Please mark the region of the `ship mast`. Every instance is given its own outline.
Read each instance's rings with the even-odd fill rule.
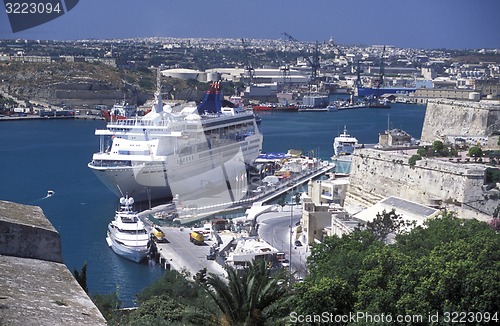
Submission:
[[[156,101],[154,108],[155,112],[160,113],[163,109],[163,103],[161,95],[161,72],[159,66],[157,69],[157,88],[155,93]]]

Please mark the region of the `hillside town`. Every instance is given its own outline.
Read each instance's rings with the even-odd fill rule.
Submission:
[[[375,95],[366,89],[378,89],[376,96],[405,103],[425,103],[430,98],[469,99],[498,99],[500,92],[500,62],[498,49],[450,50],[405,49],[387,45],[360,46],[335,44],[334,38],[314,43],[301,42],[284,32],[282,38],[274,40],[145,38],[141,39],[61,41],[0,40],[0,65],[22,63],[21,71],[30,65],[47,65],[54,67],[58,65],[83,63],[108,66],[103,72],[110,70],[140,74],[134,79],[130,77],[111,83],[109,76],[74,76],[66,74],[68,78],[44,85],[53,90],[50,95],[44,94],[47,104],[68,107],[104,105],[110,106],[124,97],[130,102],[140,105],[150,98],[155,84],[154,70],[159,67],[163,76],[172,78],[164,87],[170,100],[190,100],[199,101],[211,81],[222,80],[228,90],[226,94],[241,96],[247,105],[270,103],[302,104],[305,96],[334,94]],[[20,105],[28,108],[30,103],[23,103],[31,85],[22,85],[23,81],[31,81],[29,76],[2,75],[0,90],[6,99],[10,96],[21,101],[6,106],[11,108]],[[86,90],[98,93],[90,101],[87,95],[77,93]],[[323,99],[319,103],[323,106],[330,104]],[[180,85],[179,80],[190,81]],[[0,105],[6,108],[5,99]],[[57,68],[52,74],[57,76]]]

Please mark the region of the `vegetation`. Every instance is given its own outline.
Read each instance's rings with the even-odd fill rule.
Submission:
[[[273,322],[282,324],[287,314],[281,314],[286,306],[286,304],[289,294],[288,286],[289,280],[285,270],[281,269],[276,274],[271,277],[266,261],[262,260],[255,260],[249,265],[247,269],[240,273],[235,268],[227,268],[227,280],[217,275],[211,274],[205,278],[201,278],[199,282],[211,297],[222,313],[220,319],[221,324],[234,325],[261,325],[272,320]]]
[[[500,182],[500,170],[496,168],[487,168],[486,171],[486,183],[496,183]]]
[[[445,147],[442,141],[437,140],[433,142],[432,147],[433,151],[438,153],[443,151],[445,148]]]
[[[474,146],[470,147],[468,152],[468,156],[476,158],[479,157],[481,157],[483,153],[481,148],[478,146]]]
[[[297,299],[295,308],[314,307],[314,313],[319,314],[323,311],[340,311],[378,313],[397,315],[419,314],[425,317],[430,312],[454,311],[471,311],[475,312],[498,311],[500,307],[497,291],[500,285],[498,270],[500,266],[500,235],[487,224],[474,220],[463,220],[455,217],[451,214],[447,214],[443,217],[433,219],[407,233],[402,233],[396,236],[396,244],[386,245],[370,231],[356,231],[342,238],[328,237],[323,243],[313,247],[309,261],[310,275],[302,286],[305,292]],[[326,278],[336,287],[338,295],[335,300],[316,301],[314,294],[320,284],[328,284]],[[348,310],[345,302],[353,303]]]
[[[418,160],[420,160],[423,158],[420,155],[416,154],[414,155],[413,155],[409,158],[408,162],[410,166],[414,166]]]
[[[445,145],[441,140],[437,140],[433,142],[432,146],[425,146],[421,147],[417,150],[417,154],[422,157],[454,157],[458,155],[458,151],[455,146]]]
[[[80,272],[79,272],[75,269],[74,268],[73,274],[76,280],[85,292],[88,294],[87,279],[87,263],[85,262]]]
[[[442,319],[444,312],[456,311],[483,312],[497,312],[500,308],[498,297],[500,260],[500,249],[499,218],[489,225],[475,220],[462,220],[449,213],[427,221],[421,226],[408,230],[409,224],[404,221],[401,215],[393,211],[379,213],[374,221],[344,237],[326,237],[322,243],[314,245],[307,261],[310,273],[303,282],[290,286],[289,277],[283,269],[273,275],[262,260],[252,262],[246,270],[227,269],[227,280],[202,270],[195,275],[195,282],[188,281],[185,274],[170,271],[161,279],[137,295],[138,308],[127,313],[119,312],[117,294],[93,297],[110,325],[281,325],[291,321],[292,313],[296,315],[319,315],[325,312],[335,315],[350,315],[361,311],[368,314],[403,315],[420,315],[424,320],[413,324],[426,324],[429,313],[438,312]]]

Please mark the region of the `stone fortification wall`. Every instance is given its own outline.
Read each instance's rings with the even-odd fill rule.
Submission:
[[[62,251],[60,237],[58,233],[46,218],[40,207],[23,205],[5,201],[0,201],[0,255],[4,255],[44,260],[63,263]]]
[[[500,129],[500,105],[498,102],[484,101],[478,102],[440,99],[428,100],[422,132],[421,141],[424,144],[429,144],[436,140],[448,135],[465,137],[470,136],[489,136],[495,130]]]
[[[451,210],[456,211],[464,218],[477,218],[483,220],[488,220],[493,210],[498,204],[498,200],[485,200],[485,193],[483,189],[486,166],[474,164],[461,164],[425,158],[417,162],[413,167],[408,164],[409,156],[400,152],[389,152],[371,149],[356,150],[352,158],[350,182],[346,199],[346,205],[352,204],[365,206],[373,204],[384,197],[396,196],[426,205],[440,203],[446,206]]]
[[[0,200],[0,292],[1,296],[0,309],[0,325],[18,326],[25,325],[95,325],[102,326],[106,325],[106,321],[92,301],[74,278],[69,270],[62,262],[62,255],[60,238],[58,233],[46,218],[41,208],[33,206],[28,206]]]

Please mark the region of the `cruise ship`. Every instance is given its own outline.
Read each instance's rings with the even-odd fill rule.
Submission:
[[[201,104],[197,106],[183,108],[180,112],[173,112],[171,107],[162,103],[160,81],[158,76],[158,85],[152,110],[143,117],[134,117],[122,120],[110,121],[105,129],[94,132],[100,139],[100,150],[93,154],[92,160],[88,165],[103,183],[119,197],[127,195],[134,197],[138,201],[144,201],[167,198],[195,199],[200,196],[210,197],[217,193],[223,193],[223,202],[235,201],[241,198],[247,186],[246,172],[260,153],[263,139],[256,122],[255,115],[240,108],[222,107],[223,96],[220,89],[220,82],[212,83]]]

